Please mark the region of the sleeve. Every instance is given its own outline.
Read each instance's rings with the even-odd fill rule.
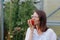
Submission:
[[[57,40],[57,37],[55,33],[51,28],[47,33],[47,38],[45,39],[52,40]]]
[[[53,40],[57,40],[57,36],[56,36],[55,32],[53,32],[48,36],[50,36],[49,39]]]
[[[26,33],[25,40],[28,40],[30,32],[30,28],[28,28]]]

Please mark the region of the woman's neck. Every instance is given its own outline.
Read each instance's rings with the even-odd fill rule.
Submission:
[[[38,27],[40,26],[36,26],[37,33],[40,35],[42,34],[42,32],[40,28]]]

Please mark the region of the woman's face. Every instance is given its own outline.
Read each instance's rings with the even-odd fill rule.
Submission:
[[[34,23],[35,25],[39,25],[40,22],[39,19],[38,15],[35,11],[32,16],[31,16],[33,20],[34,18]]]

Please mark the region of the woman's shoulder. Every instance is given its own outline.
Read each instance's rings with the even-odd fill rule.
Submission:
[[[48,35],[52,35],[56,36],[56,34],[54,30],[50,28],[48,30],[47,28],[46,34]]]
[[[48,28],[46,32],[51,32],[49,33],[54,32],[54,30],[50,28]]]
[[[28,26],[27,31],[30,31],[30,28]]]
[[[49,28],[48,30],[47,28],[47,31],[43,33],[43,37],[46,39],[52,40],[56,40],[57,38],[57,36],[53,29]]]
[[[28,27],[26,32],[27,36],[30,32],[31,31],[29,27]]]

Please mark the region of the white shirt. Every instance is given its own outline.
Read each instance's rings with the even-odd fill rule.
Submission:
[[[50,28],[45,32],[44,31],[42,35],[38,35],[37,31],[38,30],[34,29],[33,34],[33,40],[57,40],[57,37],[54,31]],[[28,40],[30,32],[31,31],[30,28],[28,28],[26,34],[25,40]]]

